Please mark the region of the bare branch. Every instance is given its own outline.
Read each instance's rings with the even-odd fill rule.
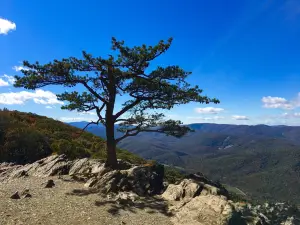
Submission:
[[[78,136],[78,137],[82,135],[87,127],[92,124],[94,124],[99,125],[100,119],[98,119],[97,122],[94,122],[92,121],[87,124],[86,125],[82,130],[81,128],[81,131],[79,135]]]

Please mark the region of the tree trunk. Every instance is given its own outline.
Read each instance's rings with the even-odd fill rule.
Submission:
[[[114,131],[114,122],[112,122],[109,120],[107,120],[106,127],[106,141],[107,139],[106,145],[107,157],[106,166],[111,168],[113,169],[117,169],[118,165],[116,151],[116,143]]]
[[[116,143],[114,129],[115,119],[113,113],[115,104],[116,92],[115,78],[113,72],[113,68],[109,64],[108,69],[108,77],[109,81],[107,85],[108,90],[109,94],[109,101],[106,106],[106,117],[105,115],[106,121],[106,129],[107,145],[106,143],[107,149],[107,157],[106,166],[111,168],[113,169],[117,169],[118,167],[117,157],[116,152]]]
[[[107,158],[105,166],[108,167],[112,168],[113,169],[117,169],[118,167],[118,165],[116,153],[116,144],[114,140],[113,141],[109,141],[107,138],[106,148],[107,154]]]

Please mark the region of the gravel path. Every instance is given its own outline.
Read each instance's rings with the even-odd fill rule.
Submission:
[[[103,197],[98,194],[92,194],[87,192],[82,183],[72,181],[68,181],[56,178],[52,178],[55,183],[55,187],[51,188],[44,188],[42,184],[50,178],[26,177],[28,178],[17,179],[4,183],[0,183],[0,225],[35,225],[39,224],[46,225],[70,225],[72,224],[77,225],[81,224],[88,225],[121,225],[119,224],[141,225],[145,224],[150,225],[154,224],[165,225],[171,225],[170,219],[166,212],[166,204],[161,201],[153,199],[145,199],[133,205],[123,204],[118,204]],[[25,189],[30,189],[31,198],[11,199],[10,196],[17,191],[21,192]]]

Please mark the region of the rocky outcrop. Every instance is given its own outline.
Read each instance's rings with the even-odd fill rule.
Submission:
[[[138,194],[143,196],[148,195],[160,194],[163,189],[163,170],[160,170],[154,166],[135,166],[127,170],[115,170],[109,171],[104,174],[98,176],[88,181],[91,185],[90,186],[94,187],[102,193],[106,194],[112,192],[117,193],[121,191],[131,191]]]
[[[181,183],[176,185],[174,184],[170,184],[162,195],[163,198],[170,201],[189,200],[201,194],[202,195],[221,195],[221,193],[223,193],[220,188],[211,185],[203,182],[201,180],[200,182],[193,179],[184,179]]]
[[[254,224],[271,225],[275,224],[282,225],[300,225],[300,213],[298,208],[285,203],[269,203],[253,205],[251,204],[245,204],[241,205],[240,203],[234,203],[235,210],[249,223],[246,224]]]
[[[296,210],[285,204],[269,204],[253,206],[250,204],[235,202],[228,199],[227,191],[220,185],[204,179],[200,175],[200,179],[191,179],[195,176],[191,175],[187,177],[190,178],[182,180],[178,185],[170,184],[161,196],[171,204],[170,209],[173,214],[172,222],[177,225],[241,225],[279,225],[286,224],[293,225],[300,224],[296,218]]]
[[[166,190],[162,195],[164,199],[169,201],[172,205],[169,209],[173,212],[174,216],[172,220],[175,224],[189,224],[198,225],[227,224],[231,218],[234,210],[233,206],[227,201],[227,197],[220,194],[222,193],[221,189],[217,187],[211,182],[204,183],[206,182],[203,179],[199,180],[191,179],[191,175],[189,179],[185,179],[180,183],[176,185],[170,184]]]
[[[84,158],[72,161],[67,159],[66,155],[53,155],[48,157],[27,165],[22,166],[9,163],[0,163],[0,182],[9,181],[13,179],[30,176],[45,177],[49,177],[57,175],[69,175],[75,179],[85,182],[85,187],[92,187],[105,194],[112,192],[116,193],[122,191],[131,191],[139,195],[149,195],[160,194],[163,189],[163,179],[164,171],[162,166],[152,165],[133,165],[119,160],[120,170],[112,170],[106,167],[104,161],[100,160]]]
[[[30,176],[45,177],[67,175],[75,180],[83,182],[85,188],[91,188],[97,192],[105,195],[118,203],[134,202],[142,196],[160,195],[159,199],[164,199],[169,205],[169,213],[173,215],[171,219],[174,224],[179,225],[289,225],[295,225],[300,224],[298,218],[300,217],[294,212],[298,211],[285,204],[276,204],[254,205],[234,202],[228,199],[228,192],[222,185],[211,181],[200,173],[189,175],[178,184],[171,184],[167,185],[163,183],[164,167],[157,165],[133,165],[123,161],[119,161],[120,169],[115,170],[105,167],[104,161],[100,160],[86,158],[75,160],[68,160],[65,155],[54,155],[23,166],[10,163],[0,163],[0,182],[9,182],[15,179],[25,179]],[[30,198],[31,194],[27,191],[21,194],[17,192],[11,195],[11,199]],[[46,183],[41,184],[46,188],[57,187],[51,178]]]
[[[73,163],[72,161],[68,161],[65,155],[54,155],[37,161],[31,164],[27,164],[23,166],[21,165],[10,164],[2,163],[0,165],[0,181],[5,181],[17,178],[29,176],[46,177],[57,175],[68,174],[69,171]]]
[[[201,196],[201,195],[194,198],[179,209],[172,220],[176,225],[190,224],[197,225],[215,225],[228,224],[233,214],[233,208],[226,199],[221,196],[207,195]]]

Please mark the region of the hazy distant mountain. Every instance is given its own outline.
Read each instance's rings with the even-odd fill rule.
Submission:
[[[170,137],[157,133],[141,133],[137,136],[124,139],[118,146],[148,159],[154,159],[162,163],[178,166],[193,171],[200,171],[215,179],[241,188],[251,194],[260,198],[273,198],[275,195],[277,200],[292,200],[300,202],[300,127],[256,125],[257,126],[216,124],[190,124],[189,126],[196,131],[191,133],[180,139]],[[105,138],[105,130],[103,126],[91,126],[86,130],[94,134]],[[83,127],[86,123],[81,122],[77,123],[70,124],[77,127]]]

